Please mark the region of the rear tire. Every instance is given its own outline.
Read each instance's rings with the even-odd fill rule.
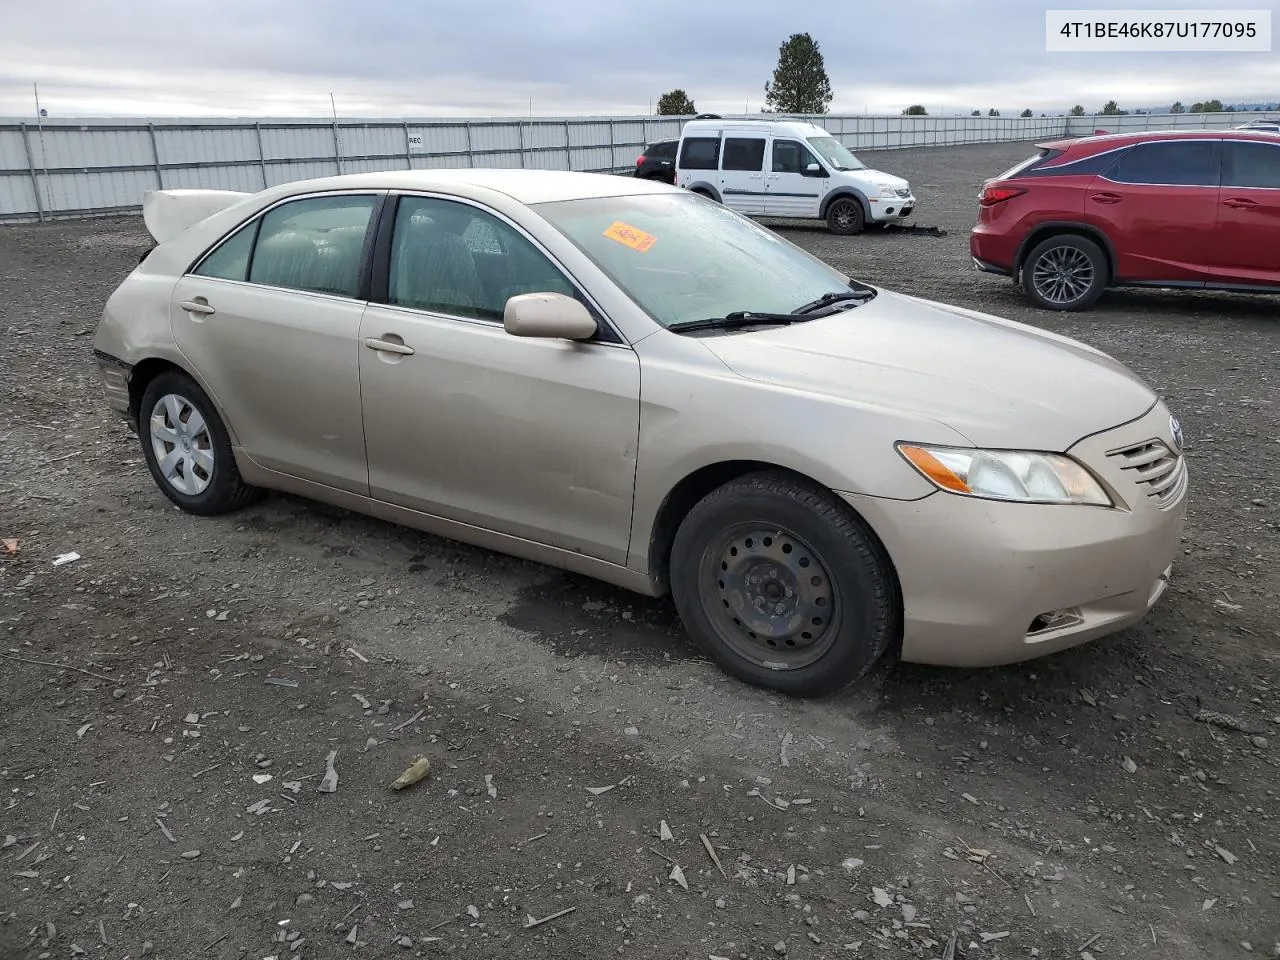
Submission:
[[[846,196],[835,199],[827,209],[826,220],[830,232],[842,236],[847,236],[859,234],[864,230],[866,221],[865,212],[861,204],[856,198]]]
[[[229,513],[243,508],[260,496],[259,490],[244,483],[239,474],[227,431],[209,397],[193,379],[184,373],[171,370],[160,374],[147,385],[140,402],[138,432],[147,466],[160,489],[172,502],[188,513],[207,516]]]
[[[1107,259],[1101,247],[1091,239],[1073,234],[1060,234],[1047,238],[1036,245],[1027,256],[1021,267],[1021,287],[1032,302],[1043,309],[1062,311],[1086,310],[1096,304],[1110,282]]]
[[[900,592],[889,558],[873,533],[844,503],[817,486],[779,472],[762,472],[741,477],[711,492],[688,513],[675,535],[670,566],[672,597],[687,631],[726,672],[748,683],[797,696],[818,696],[837,691],[865,675],[900,633]]]

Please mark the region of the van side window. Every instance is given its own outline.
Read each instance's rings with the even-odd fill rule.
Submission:
[[[798,142],[789,140],[775,140],[773,144],[773,155],[772,171],[776,173],[803,173],[807,165],[818,162],[809,150]]]
[[[681,146],[681,154],[678,166],[684,169],[695,169],[716,170],[719,165],[720,139],[707,137],[691,137],[685,139]]]
[[[765,151],[765,140],[761,138],[726,138],[724,144],[723,171],[743,171],[758,172],[762,170]]]

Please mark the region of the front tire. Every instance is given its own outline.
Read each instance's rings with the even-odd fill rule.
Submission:
[[[228,513],[247,506],[260,492],[242,481],[235,462],[228,433],[208,396],[192,378],[178,371],[166,371],[153,379],[144,390],[139,407],[139,435],[147,465],[160,490],[181,509],[192,514],[208,516]]]
[[[746,475],[711,492],[690,511],[678,529],[673,545],[670,570],[673,599],[687,631],[727,673],[751,684],[798,696],[818,696],[836,691],[862,677],[884,653],[901,628],[899,589],[888,557],[876,537],[850,509],[824,489],[782,473],[768,472]]]
[[[1108,262],[1100,246],[1088,238],[1072,234],[1061,234],[1044,239],[1032,249],[1021,268],[1022,290],[1036,305],[1044,309],[1063,311],[1076,311],[1088,309],[1098,301],[1108,284]]]
[[[827,209],[826,219],[829,230],[836,235],[847,236],[861,233],[865,227],[865,212],[861,204],[856,198],[848,197],[840,197],[833,201]]]

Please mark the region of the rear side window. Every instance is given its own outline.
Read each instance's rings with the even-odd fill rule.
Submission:
[[[685,138],[682,144],[679,166],[685,169],[700,169],[713,170],[719,168],[720,138],[695,137]]]
[[[1224,143],[1225,154],[1222,185],[1231,187],[1280,189],[1280,146],[1257,142],[1229,141]]]
[[[257,242],[251,261],[249,279],[252,283],[348,297],[357,296],[366,234],[376,200],[375,196],[319,197],[297,200],[272,209],[262,219]]]
[[[1137,184],[1194,186],[1217,186],[1219,182],[1218,159],[1218,142],[1210,140],[1157,141],[1138,144],[1125,153],[1106,175],[1114,182]]]
[[[226,280],[245,281],[248,275],[249,263],[260,222],[256,219],[232,235],[210,253],[193,272],[195,275]]]
[[[761,138],[725,138],[724,145],[723,169],[729,171],[745,171],[760,172],[763,168],[763,163],[765,152],[765,140]]]

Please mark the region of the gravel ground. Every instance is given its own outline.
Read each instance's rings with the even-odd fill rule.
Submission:
[[[729,681],[686,644],[669,604],[287,497],[274,497],[236,516],[205,521],[178,514],[153,486],[134,437],[105,410],[88,351],[100,306],[147,242],[135,218],[0,229],[0,537],[20,540],[18,554],[0,560],[0,784],[0,957],[286,958],[365,956],[760,958],[1280,958],[1279,651],[1279,331],[1275,300],[1160,293],[1112,294],[1085,316],[1035,313],[1001,280],[971,272],[966,250],[979,182],[1029,153],[1025,144],[867,154],[867,159],[916,185],[921,223],[947,233],[886,231],[843,240],[809,228],[786,234],[861,279],[1023,320],[1094,343],[1130,364],[1168,396],[1188,431],[1193,490],[1184,554],[1167,597],[1144,623],[1116,637],[1018,668],[965,672],[887,665],[849,692],[820,702],[794,702]],[[430,776],[402,792],[387,785],[419,755],[431,760]],[[337,790],[318,790],[333,751]]]

